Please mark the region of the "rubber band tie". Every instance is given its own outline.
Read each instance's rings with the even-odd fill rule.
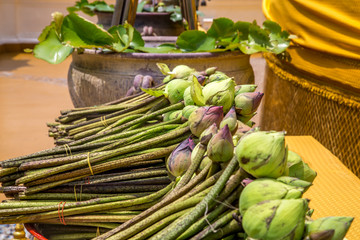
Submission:
[[[70,155],[71,156],[72,155],[71,150],[71,149],[68,144],[64,144],[65,152],[66,150],[66,155],[69,156]]]
[[[108,125],[106,121],[106,116],[103,116],[100,118],[102,123],[104,126],[104,127],[108,127]]]
[[[67,225],[65,221],[64,214],[64,209],[66,202],[65,200],[64,204],[63,201],[61,201],[58,206],[58,212],[59,220],[63,225]],[[60,213],[60,206],[63,202],[63,204],[61,214]]]
[[[92,175],[94,175],[90,162],[90,152],[88,152],[87,156],[87,160],[90,171]]]

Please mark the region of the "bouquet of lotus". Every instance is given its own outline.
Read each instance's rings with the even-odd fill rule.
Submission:
[[[143,86],[140,93],[131,93],[128,97],[109,103],[97,106],[64,110],[54,123],[49,123],[49,133],[55,140],[55,147],[28,155],[2,161],[0,173],[1,190],[9,199],[0,204],[0,224],[29,223],[48,239],[94,239],[98,240],[139,239],[166,240],[187,239],[308,240],[342,240],[354,219],[348,216],[311,219],[312,210],[302,195],[310,187],[317,174],[295,153],[288,150],[285,141],[285,132],[263,131],[256,127],[251,119],[260,104],[263,94],[256,91],[256,85],[235,85],[233,79],[213,67],[199,71],[184,65],[178,66],[171,70],[165,64],[158,64],[164,75],[164,84],[155,88],[147,88],[134,78],[134,86]]]

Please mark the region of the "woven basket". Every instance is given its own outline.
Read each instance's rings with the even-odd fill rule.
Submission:
[[[266,54],[265,57],[267,64],[265,76],[265,95],[263,111],[260,122],[262,129],[267,130],[285,130],[288,135],[310,135],[314,137],[342,161],[355,174],[360,178],[360,96],[356,93],[346,90],[342,90],[337,86],[333,86],[322,79],[318,79],[302,69],[297,69],[290,64],[270,54]]]

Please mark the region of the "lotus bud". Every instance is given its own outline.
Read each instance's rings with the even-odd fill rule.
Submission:
[[[177,119],[182,117],[182,110],[175,110],[177,111],[172,111],[169,116],[168,120],[172,120]]]
[[[167,72],[172,76],[173,80],[174,78],[179,79],[186,79],[192,74],[195,72],[195,69],[188,67],[190,66],[182,65],[177,65],[171,72]]]
[[[208,81],[209,82],[219,81],[224,80],[229,78],[226,74],[222,72],[216,71],[216,72],[210,75]]]
[[[242,219],[242,225],[244,230],[250,238],[265,240],[301,240],[304,230],[305,220],[305,216],[308,206],[308,201],[305,199],[283,199],[281,200],[271,200],[260,202],[250,207],[245,213]]]
[[[244,123],[240,121],[237,121],[237,126],[238,126],[237,130],[234,135],[235,136],[236,136],[240,139],[244,134],[251,130],[251,127],[250,127]]]
[[[241,114],[242,115],[249,115],[255,112],[257,109],[259,105],[264,94],[259,92],[248,92],[244,93],[241,93],[235,97],[235,106],[238,110],[237,112]]]
[[[218,130],[218,128],[216,124],[217,123],[213,123],[213,124],[203,131],[199,138],[201,143],[205,145],[208,145],[209,142],[212,137],[217,134]]]
[[[244,123],[246,124],[246,125],[252,128],[252,126],[253,128],[255,124],[256,123],[250,120]]]
[[[184,174],[186,170],[187,170],[191,163],[191,154],[195,146],[195,144],[192,139],[193,138],[189,137],[178,145],[172,152],[168,158],[166,162],[166,165],[167,169],[173,176],[178,177]]]
[[[188,105],[184,107],[182,111],[182,115],[185,119],[189,119],[189,117],[191,114],[193,112],[200,107],[193,105]]]
[[[296,199],[301,197],[304,191],[304,189],[300,187],[296,187],[288,185],[273,179],[267,178],[260,178],[262,179],[257,179],[248,184],[244,189],[241,194],[239,200],[239,210],[242,215],[253,205],[266,200],[287,199]]]
[[[252,84],[245,84],[241,85],[236,85],[235,88],[235,96],[239,95],[241,93],[250,92],[254,92],[256,90],[257,86],[258,85]]]
[[[237,121],[238,123],[237,118],[235,110],[235,107],[232,107],[225,116],[220,124],[220,128],[222,128],[226,125],[228,125],[230,132],[231,132],[233,136],[237,130],[238,126]]]
[[[286,175],[293,177],[295,177],[308,182],[313,182],[317,174],[314,170],[309,167],[307,163],[303,162],[302,158],[297,153],[290,151],[288,151],[287,166],[287,173]]]
[[[207,76],[209,76],[215,73],[217,69],[217,67],[210,67],[206,69],[205,72]]]
[[[152,88],[154,85],[154,81],[152,77],[153,76],[145,75],[143,78],[142,84],[141,87],[145,89],[148,88]]]
[[[169,100],[171,104],[174,104],[184,99],[183,98],[183,97],[185,89],[191,85],[191,82],[181,79],[175,79],[166,84],[164,93],[165,97]]]
[[[202,132],[214,123],[215,123],[218,127],[223,118],[223,113],[222,106],[212,106],[210,107],[206,106],[204,107],[200,107],[190,114],[189,119],[189,123],[190,129],[192,133],[193,134],[198,137],[200,136]]]
[[[277,179],[277,180],[288,185],[294,186],[297,187],[301,187],[305,189],[309,188],[312,184],[313,183],[309,182],[293,177],[286,176],[282,176],[278,178]]]
[[[210,105],[223,106],[223,110],[226,114],[233,105],[234,99],[235,83],[233,79],[228,78],[228,79],[223,80],[209,83],[202,88],[203,97],[204,95],[205,104]]]
[[[202,159],[197,171],[199,172],[203,170],[210,162],[211,164],[211,159],[209,157],[205,156],[204,157],[203,159]]]
[[[125,96],[130,96],[136,94],[136,90],[137,91],[135,87],[133,86],[131,87],[130,87]]]
[[[142,85],[143,80],[144,76],[140,74],[139,74],[135,76],[133,81],[133,85],[136,89],[140,89],[140,88]]]
[[[226,125],[218,131],[218,133],[213,136],[210,140],[208,144],[207,150],[207,154],[210,159],[215,162],[227,162],[231,160],[233,156],[234,152],[234,147],[231,133],[230,132],[228,125]]]
[[[241,183],[242,186],[245,187],[250,184],[250,183],[254,181],[255,180],[248,178],[246,178],[242,180]]]
[[[184,93],[183,97],[185,106],[191,105],[195,105],[195,104],[191,96],[191,87],[187,87],[184,92]]]
[[[286,169],[287,161],[287,149],[285,146],[285,132],[261,131],[256,131],[247,134],[242,137],[236,147],[236,156],[238,160],[241,167],[250,174],[257,178],[264,177],[277,178],[283,175]]]
[[[252,117],[253,118],[257,113],[258,112],[253,112],[255,113],[252,113],[248,115],[246,115],[238,114],[237,117],[238,120],[244,123],[250,127],[252,127],[253,123],[254,122],[250,121]],[[239,109],[236,109],[236,111],[239,111]]]
[[[327,230],[333,230],[335,231],[333,236],[332,236],[331,240],[342,240],[345,236],[354,218],[350,217],[341,217],[336,216],[332,217],[325,217],[317,219],[309,223],[306,228],[306,236],[310,236],[310,240],[311,238],[314,234]]]

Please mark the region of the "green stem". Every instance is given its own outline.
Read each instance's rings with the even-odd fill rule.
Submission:
[[[220,177],[209,193],[194,209],[194,210],[180,218],[162,231],[151,238],[153,240],[166,240],[175,239],[188,229],[195,221],[196,223],[197,219],[203,215],[207,207],[213,203],[215,199],[225,186],[228,180],[235,169],[238,165],[236,157],[233,157]]]
[[[216,232],[210,232],[208,236],[204,239],[209,240],[215,240],[223,238],[225,236],[240,232],[242,231],[242,228],[240,224],[235,220],[231,220],[227,225],[220,229]]]
[[[92,165],[97,162],[105,160],[111,157],[114,157],[123,154],[140,150],[151,147],[156,144],[164,142],[182,135],[189,131],[189,127],[185,127],[180,129],[174,130],[170,132],[155,138],[144,141],[140,143],[132,144],[109,152],[93,158],[93,154],[86,154],[82,155],[84,159],[77,162],[72,163],[61,166],[59,166],[45,172],[35,175],[25,176],[20,178],[16,181],[17,185],[32,181],[53,175],[59,173],[88,165],[89,163]],[[91,174],[90,168],[89,170],[90,174]]]

